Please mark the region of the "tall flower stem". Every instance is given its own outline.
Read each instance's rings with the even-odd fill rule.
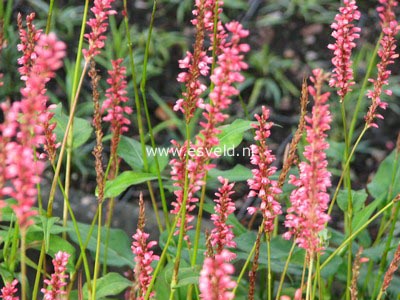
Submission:
[[[396,203],[394,210],[390,219],[387,224],[390,224],[390,227],[386,242],[385,241],[385,246],[380,263],[378,275],[376,278],[380,278],[384,272],[386,266],[387,260],[387,256],[391,248],[391,244],[393,239],[394,231],[396,226],[396,222],[399,212],[399,207],[400,209],[399,203]],[[393,165],[392,172],[391,184],[388,192],[387,201],[393,197],[392,192],[393,194],[393,188],[395,181],[397,171],[397,167],[400,155],[400,149],[398,148],[396,150],[395,157]],[[378,292],[380,280],[376,280],[372,296],[373,300],[375,297]],[[400,133],[397,142],[397,147],[400,146]],[[381,226],[384,228],[387,226]]]
[[[135,61],[134,61],[132,44],[131,40],[127,6],[127,0],[123,0],[124,10],[124,20],[128,43],[128,48],[133,88],[134,90],[135,104],[137,115],[137,120],[140,139],[141,147],[143,155],[143,163],[146,171],[148,168],[148,161],[146,149],[144,131],[143,127],[142,112],[139,94],[139,89],[137,83],[137,79]],[[150,120],[145,93],[145,88],[147,73],[147,64],[149,53],[149,48],[157,2],[154,0],[151,21],[149,28],[149,33],[146,45],[141,87],[141,92],[144,98],[143,99],[148,126],[153,148],[155,147],[154,137]],[[167,228],[168,230],[169,226],[168,210],[159,166],[158,158],[155,157],[156,168],[164,216]],[[151,197],[153,207],[157,207],[154,197]],[[149,181],[147,184],[150,192],[152,187]],[[156,216],[159,221],[158,210],[155,211]]]
[[[178,282],[178,276],[183,245],[184,237],[186,233],[186,225],[185,227],[186,222],[187,202],[188,198],[189,182],[188,169],[186,166],[185,171],[184,193],[183,197],[180,211],[177,218],[180,218],[180,222],[181,226],[180,227],[179,234],[178,243],[173,272],[171,283],[171,287],[170,300],[174,300],[174,294],[176,290],[176,286]],[[189,125],[190,124],[186,123],[186,137],[187,145],[190,146],[190,130]],[[188,153],[186,153],[186,160],[185,165],[188,166],[189,157]]]
[[[80,74],[80,64],[82,57],[82,52],[84,35],[89,5],[89,0],[86,0],[84,10],[79,41],[77,54],[76,58],[74,76],[71,94],[71,102],[70,114],[69,118],[62,143],[58,160],[50,191],[49,199],[49,203],[47,212],[51,217],[52,211],[52,206],[54,199],[55,192],[58,178],[60,174],[62,162],[64,154],[66,148],[66,144],[68,137],[70,133],[70,128],[72,128],[73,120],[79,96],[80,90],[82,86],[83,80],[87,70],[88,65],[88,61],[86,60],[82,71]]]
[[[66,148],[67,141],[70,130],[72,126],[74,116],[79,96],[79,92],[82,86],[83,80],[85,76],[88,66],[88,61],[85,62],[81,76],[75,96],[71,107],[70,114],[67,125],[65,130],[65,134],[61,146],[59,156],[54,175],[50,191],[47,212],[47,216],[52,216],[52,210],[54,199],[57,183],[60,174],[62,163],[63,158]]]
[[[312,283],[313,263],[314,261],[313,254],[309,254],[310,257],[309,258],[310,260],[308,270],[309,268],[308,273],[307,285],[306,294],[306,300],[310,300],[313,299],[312,294]]]
[[[348,193],[348,205],[347,210],[345,213],[345,220],[346,234],[351,236],[352,228],[352,217],[353,213],[352,194],[351,187],[350,168],[346,168],[343,172],[345,173],[345,185],[347,189]],[[341,112],[343,125],[343,129],[345,142],[345,149],[344,154],[343,161],[342,165],[344,165],[347,160],[350,146],[350,141],[348,135],[347,121],[346,114],[345,101],[344,98],[340,105],[341,107]],[[349,244],[347,267],[347,286],[350,286],[352,278],[352,241]],[[349,300],[350,298],[350,289],[346,289],[346,299]]]
[[[396,199],[393,199],[386,205],[381,209],[359,228],[356,230],[348,237],[346,239],[339,247],[337,247],[335,251],[331,253],[331,255],[321,264],[320,269],[321,270],[328,265],[329,262],[337,255],[342,252],[343,249],[347,247],[350,241],[351,241],[368,226],[374,221],[383,213],[390,208],[391,208],[396,201]]]
[[[242,279],[245,273],[255,252],[257,247],[256,243],[255,242],[249,254],[248,255],[246,260],[237,278],[236,282],[236,286],[232,291],[234,295],[235,295],[240,282]],[[263,221],[259,228],[258,233],[258,234],[262,234],[262,233],[264,230],[264,223]]]
[[[147,79],[147,69],[149,54],[149,49],[151,41],[152,32],[154,24],[155,15],[157,7],[157,0],[154,0],[153,5],[148,35],[146,43],[144,58],[143,66],[142,79],[140,85],[140,89],[142,96],[143,105],[147,122],[148,129],[152,148],[155,149],[156,145],[152,127],[150,115],[147,103],[146,87]],[[169,217],[168,210],[166,202],[165,194],[160,169],[159,161],[157,155],[155,155],[154,159],[156,167],[157,176],[161,201],[163,209],[164,217],[166,226],[168,231],[170,230]],[[143,155],[147,155],[146,151]],[[155,197],[152,201],[155,202]]]
[[[74,228],[76,234],[78,239],[78,244],[80,248],[80,255],[77,263],[74,269],[78,270],[83,260],[84,267],[88,288],[89,294],[91,291],[91,277],[90,270],[87,258],[86,253],[85,253],[90,236],[91,237],[94,226],[94,220],[96,220],[97,214],[93,221],[85,244],[82,241],[82,239],[74,213],[70,205],[69,198],[66,194],[64,188],[60,179],[58,179],[58,185],[61,192],[65,200],[66,205],[72,221]],[[34,287],[32,295],[32,299],[36,300],[39,288],[41,271],[41,267],[43,264],[45,253],[44,243],[43,242],[41,253],[38,264],[38,267],[36,275]],[[71,287],[76,277],[75,273],[71,278],[70,288]],[[53,164],[53,171],[55,168]]]
[[[376,45],[372,54],[369,60],[367,71],[364,77],[362,85],[359,91],[358,92],[358,96],[355,109],[352,113],[353,116],[351,122],[349,129],[348,137],[350,142],[351,143],[355,129],[355,128],[357,124],[359,112],[361,107],[362,99],[364,98],[367,86],[369,81],[368,80],[370,77],[373,69],[376,65],[376,62],[375,62],[380,45],[380,41],[382,37],[382,33]]]
[[[95,259],[95,264],[93,274],[93,278],[92,287],[93,287],[92,291],[92,295],[91,300],[96,300],[96,289],[97,279],[100,267],[100,248],[101,242],[100,244],[101,239],[101,235],[102,217],[102,201],[100,201],[98,207],[98,214],[97,219],[98,223],[97,238],[96,250]]]
[[[365,125],[357,140],[353,146],[348,157],[344,166],[343,167],[342,173],[340,178],[333,196],[328,210],[328,215],[331,215],[332,210],[336,201],[341,185],[343,181],[346,170],[349,168],[352,157],[353,157],[356,150],[364,135],[368,129],[369,128]]]
[[[165,244],[158,263],[153,273],[153,276],[148,288],[146,295],[145,294],[144,300],[149,300],[151,292],[154,286],[156,278],[162,269],[165,261],[167,257],[168,248],[173,238],[174,230],[170,230],[167,240]],[[175,218],[174,222],[171,227],[172,228],[176,228],[179,218],[180,214],[178,214]],[[181,207],[182,211],[183,207]]]
[[[271,241],[270,234],[268,234],[267,237],[267,242],[266,240],[267,246],[267,286],[268,300],[272,300],[272,283],[271,256]]]
[[[206,183],[202,187],[201,194],[198,211],[196,229],[194,242],[193,249],[193,255],[191,261],[191,265],[193,268],[196,264],[197,260],[197,255],[199,244],[201,230],[201,226],[203,214],[205,197],[206,187]],[[206,171],[203,179],[205,183],[206,182],[208,171]]]
[[[21,273],[21,298],[22,300],[26,300],[27,298],[27,278],[26,257],[26,228],[22,227],[20,228],[21,238],[21,255],[20,259]]]
[[[70,114],[72,114],[72,106],[74,101],[73,97],[77,98],[77,94],[79,94],[80,87],[85,73],[85,71],[82,72],[80,80],[79,77],[81,66],[83,43],[84,37],[89,6],[89,0],[86,0],[85,3],[83,16],[81,25],[81,29],[77,52],[76,56],[74,74],[70,100],[71,108]],[[73,116],[72,118],[72,122],[69,129],[65,133],[67,136],[67,144],[66,149],[67,155],[67,159],[65,175],[65,193],[68,197],[69,193],[70,183],[71,165],[72,155],[73,133]],[[64,201],[63,214],[63,224],[65,225],[68,219],[68,210],[65,202]],[[55,0],[50,0],[53,2]]]
[[[290,250],[287,258],[285,264],[283,271],[281,275],[280,281],[277,292],[276,296],[276,300],[277,300],[281,299],[279,298],[283,287],[283,285],[285,278],[289,265],[291,259],[295,248],[296,244],[294,241]]]
[[[47,35],[50,31],[51,26],[52,18],[54,7],[54,2],[55,2],[54,0],[50,0],[49,9],[47,19],[46,28],[45,32]]]

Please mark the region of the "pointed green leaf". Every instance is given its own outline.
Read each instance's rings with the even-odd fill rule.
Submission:
[[[388,192],[391,191],[391,197],[393,197],[399,193],[400,193],[400,159],[396,159],[396,149],[391,154],[382,161],[372,181],[367,186],[370,193],[374,198],[378,198],[382,196],[386,197]]]
[[[79,147],[88,141],[93,131],[91,124],[87,120],[80,118],[75,117],[74,120],[73,142],[73,147],[74,149]],[[62,112],[62,105],[58,104],[56,108],[53,110],[54,114],[53,118],[57,124],[55,131],[57,138],[57,142],[62,142],[67,126],[69,117]]]
[[[125,171],[117,176],[114,180],[106,182],[105,193],[105,198],[117,197],[129,187],[133,185],[139,184],[148,181],[152,180],[157,179],[157,175],[146,173],[139,173],[132,171]]]
[[[111,228],[109,237],[107,263],[110,266],[114,266],[119,267],[128,266],[132,268],[134,267],[133,259],[133,255],[131,251],[131,240],[123,230],[119,229],[115,229]],[[97,244],[97,226],[95,226],[90,237],[87,249],[93,253],[95,253]],[[83,241],[87,240],[90,230],[91,226],[83,223],[78,223],[78,227]],[[106,229],[102,226],[101,232],[100,255],[100,261],[103,262],[104,260],[104,254],[106,235]],[[74,242],[78,244],[78,239],[75,230],[70,230],[69,235]],[[72,222],[67,223],[70,228],[74,228]]]
[[[219,151],[223,154],[228,151],[237,147],[242,141],[244,132],[250,129],[252,124],[257,124],[251,121],[240,119],[236,119],[234,122],[228,125],[221,128],[222,132],[218,134],[219,142],[219,146],[215,147],[214,151]]]

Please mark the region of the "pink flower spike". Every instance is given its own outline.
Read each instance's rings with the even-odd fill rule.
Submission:
[[[227,250],[223,250],[220,254],[216,254],[215,257],[209,257],[205,258],[202,269],[200,273],[199,287],[200,291],[200,298],[204,300],[230,300],[234,299],[234,295],[231,291],[237,284],[229,277],[234,271],[234,266],[227,262],[230,258],[230,254]]]
[[[330,128],[331,117],[327,103],[330,93],[322,93],[323,82],[328,78],[320,69],[315,69],[311,78],[313,85],[309,87],[309,93],[314,97],[314,104],[311,117],[307,117],[306,138],[308,144],[305,148],[304,155],[307,161],[301,162],[299,166],[300,172],[299,177],[292,176],[289,182],[297,187],[290,195],[291,206],[287,211],[285,225],[288,229],[283,238],[290,239],[293,235],[297,244],[302,248],[306,249],[311,258],[314,254],[322,249],[319,233],[325,228],[325,223],[329,221],[330,217],[326,212],[328,208],[329,196],[327,190],[331,185],[331,175],[327,168],[328,164],[325,151],[329,146],[326,140],[327,135],[326,133]]]
[[[393,92],[390,90],[384,90],[383,87],[389,84],[389,79],[391,72],[389,69],[389,65],[394,64],[396,59],[400,56],[396,52],[397,45],[396,36],[400,29],[400,27],[395,17],[394,10],[398,4],[398,0],[378,0],[382,5],[377,8],[381,22],[383,36],[380,42],[380,48],[378,51],[378,56],[380,57],[380,61],[377,66],[378,72],[376,79],[369,79],[369,81],[373,83],[373,89],[367,92],[367,96],[372,102],[367,114],[365,117],[367,127],[378,127],[377,123],[375,123],[375,118],[383,119],[383,116],[376,112],[378,108],[385,109],[389,105],[381,100],[382,92],[390,96]]]
[[[111,123],[111,131],[116,134],[120,135],[124,132],[129,131],[127,126],[131,123],[125,115],[128,115],[132,113],[132,109],[126,106],[122,106],[128,102],[127,91],[126,68],[122,66],[123,59],[119,59],[112,62],[112,70],[108,71],[109,77],[106,82],[110,85],[106,92],[106,99],[103,103],[102,108],[102,112],[107,111],[107,115],[102,119],[105,121]]]
[[[355,26],[353,22],[360,19],[361,15],[356,4],[356,0],[344,0],[344,6],[339,9],[340,13],[336,15],[335,22],[330,27],[334,29],[332,35],[336,40],[335,44],[329,44],[328,48],[332,50],[334,55],[332,63],[335,67],[331,78],[328,84],[337,88],[337,93],[340,97],[340,101],[343,101],[347,93],[351,91],[351,87],[355,84],[353,76],[352,61],[351,59],[352,49],[356,47],[355,40],[360,37],[359,33],[362,29]]]
[[[35,18],[35,13],[30,13],[26,18],[26,29],[23,28],[22,22],[22,18],[21,14],[18,14],[18,23],[20,39],[21,42],[17,46],[18,51],[22,52],[24,54],[18,60],[18,64],[22,66],[18,69],[22,80],[26,80],[32,66],[37,57],[37,54],[35,50],[35,47],[39,39],[42,32],[41,30],[37,30],[33,22]]]
[[[214,223],[214,227],[211,232],[211,242],[212,246],[216,247],[216,253],[219,254],[222,252],[225,247],[234,248],[236,247],[236,242],[233,241],[234,237],[232,230],[233,226],[227,224],[227,220],[229,216],[235,211],[235,205],[232,201],[230,197],[234,192],[232,190],[234,186],[234,183],[229,184],[228,180],[220,176],[218,179],[222,185],[215,194],[218,198],[213,201],[216,203],[215,210],[216,213],[211,215],[211,219]],[[236,254],[232,253],[228,251],[230,255],[229,261],[236,258]]]
[[[46,94],[46,83],[55,76],[55,72],[62,64],[62,59],[65,55],[65,44],[57,40],[55,34],[43,35],[39,37],[34,49],[37,56],[30,67],[26,75],[25,86],[21,90],[22,100],[14,102],[10,108],[7,104],[2,105],[3,112],[7,112],[4,123],[0,125],[0,131],[2,136],[0,140],[0,148],[4,154],[0,159],[6,162],[0,181],[2,185],[6,180],[12,184],[6,187],[1,186],[0,195],[13,197],[18,202],[13,207],[21,227],[29,226],[32,222],[28,219],[37,212],[32,209],[36,201],[37,192],[36,186],[40,181],[40,176],[44,169],[44,164],[35,158],[34,149],[44,144],[47,150],[49,139],[46,143],[45,135],[54,128],[54,125],[46,128],[46,121],[48,124],[49,113],[46,106],[48,98]]]
[[[106,36],[104,35],[108,28],[108,17],[117,13],[116,11],[111,9],[111,5],[115,0],[94,0],[94,4],[91,10],[95,17],[90,19],[87,23],[91,29],[91,33],[85,34],[85,36],[88,40],[89,45],[89,49],[84,49],[83,52],[85,59],[88,60],[101,53],[99,52],[105,45]]]
[[[17,291],[16,285],[18,284],[18,280],[16,279],[15,279],[11,282],[6,283],[4,287],[1,289],[1,293],[0,298],[4,300],[19,300],[19,297],[15,296],[18,290]]]
[[[239,73],[248,66],[243,62],[243,54],[240,42],[241,38],[248,35],[248,31],[243,29],[241,25],[237,22],[232,22],[226,25],[231,34],[229,39],[224,33],[224,39],[220,40],[220,49],[221,53],[218,57],[216,66],[210,80],[214,83],[214,88],[209,96],[212,103],[203,105],[205,111],[203,114],[205,121],[199,122],[202,129],[197,136],[195,145],[190,145],[196,154],[189,158],[187,166],[189,180],[186,204],[187,214],[184,226],[186,231],[192,228],[188,224],[195,218],[190,214],[195,208],[195,204],[198,200],[194,195],[200,189],[203,184],[203,179],[206,171],[214,167],[214,165],[208,164],[209,160],[218,157],[211,149],[219,144],[217,136],[221,131],[216,127],[229,117],[222,112],[227,109],[231,103],[231,98],[240,92],[234,87],[235,83],[242,82],[245,78]],[[178,146],[177,152],[180,158],[171,160],[172,169],[171,173],[174,185],[180,189],[175,191],[176,199],[172,204],[174,208],[171,213],[178,214],[183,202],[186,159],[187,152],[190,147],[186,144],[182,147]],[[181,226],[180,219],[177,227]],[[225,30],[221,27],[221,31]]]
[[[248,213],[253,214],[259,210],[262,212],[264,225],[264,231],[267,233],[271,233],[274,228],[274,221],[276,217],[282,213],[280,204],[275,200],[277,196],[281,191],[278,186],[278,182],[269,178],[276,173],[276,168],[270,165],[275,161],[275,157],[267,145],[266,141],[270,134],[270,130],[274,123],[268,122],[270,111],[263,106],[262,109],[262,115],[254,115],[259,124],[253,125],[256,130],[255,140],[259,143],[255,145],[251,145],[252,152],[250,161],[256,168],[252,169],[253,177],[247,181],[250,189],[249,197],[259,197],[261,200],[260,208],[250,207],[248,209]]]
[[[67,285],[66,280],[69,276],[65,274],[66,268],[70,254],[60,251],[55,254],[55,256],[53,260],[54,272],[51,276],[51,279],[45,279],[44,282],[47,287],[40,290],[44,295],[44,300],[55,300],[60,299],[59,295],[64,295],[67,293],[62,288]]]
[[[153,241],[148,242],[149,234],[144,232],[142,228],[138,228],[133,236],[133,240],[131,249],[136,258],[134,258],[136,265],[134,271],[135,276],[138,281],[139,292],[139,296],[138,300],[143,300],[147,292],[150,283],[152,279],[153,268],[150,266],[153,261],[159,260],[159,256],[153,254],[153,251],[149,250],[153,247],[157,245],[157,242]]]

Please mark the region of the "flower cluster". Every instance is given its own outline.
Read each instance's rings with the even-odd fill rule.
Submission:
[[[220,42],[220,53],[218,56],[216,66],[210,78],[215,87],[210,93],[210,103],[203,105],[204,111],[203,116],[206,120],[199,123],[202,129],[196,137],[196,143],[190,147],[196,149],[207,149],[211,149],[219,144],[217,136],[221,131],[216,127],[223,122],[228,116],[222,112],[227,109],[231,103],[230,97],[237,95],[239,92],[233,85],[244,80],[244,78],[240,73],[242,70],[247,68],[247,64],[243,62],[243,53],[249,52],[249,45],[240,43],[241,39],[248,36],[248,31],[243,29],[240,23],[234,21],[227,24],[226,28],[230,35],[230,39],[228,39],[228,35],[222,28],[218,35]],[[186,231],[190,228],[187,224],[194,218],[189,214],[195,209],[195,204],[198,200],[194,195],[203,185],[203,179],[207,171],[215,166],[209,163],[210,159],[217,158],[216,154],[211,151],[206,151],[207,155],[189,157],[186,163],[186,159],[188,145],[185,144],[181,150],[181,158],[171,161],[172,169],[171,173],[174,184],[180,189],[175,192],[176,200],[173,204],[174,208],[171,213],[178,214],[184,200],[186,200],[186,208],[187,214],[186,221],[184,225]],[[187,199],[183,199],[184,197],[185,179],[186,169],[189,179],[187,195]]]
[[[108,26],[108,17],[117,13],[116,11],[111,9],[111,5],[115,0],[94,0],[94,4],[91,10],[95,17],[90,19],[87,23],[91,28],[91,33],[85,34],[85,38],[87,38],[89,43],[89,49],[83,49],[83,53],[86,60],[88,60],[99,54],[101,49],[104,47],[106,38],[104,34],[107,30]]]
[[[11,282],[6,283],[4,287],[1,289],[1,293],[0,298],[4,300],[20,300],[18,299],[20,298],[15,295],[16,294],[18,290],[17,291],[16,285],[18,284],[18,280],[16,279],[15,279]]]
[[[192,13],[196,18],[192,20],[192,24],[196,27],[196,38],[193,47],[193,54],[188,51],[183,59],[179,61],[179,68],[187,70],[180,72],[177,78],[177,82],[185,83],[186,91],[182,93],[182,98],[177,100],[174,110],[178,111],[178,110],[182,111],[185,115],[186,122],[189,123],[197,107],[201,107],[203,103],[203,100],[200,95],[206,90],[206,86],[200,81],[200,76],[205,76],[209,75],[210,65],[212,62],[212,57],[208,56],[206,51],[204,49],[205,32],[213,33],[214,19],[214,6],[216,5],[215,0],[196,0],[196,8]]]
[[[65,252],[60,251],[56,253],[54,258],[52,262],[54,267],[54,272],[51,276],[51,279],[45,279],[44,282],[47,286],[47,288],[43,288],[41,291],[44,295],[44,300],[55,300],[60,299],[59,295],[64,295],[67,293],[62,288],[67,285],[66,280],[68,277],[68,275],[64,273],[66,272],[66,266],[68,262],[70,255]]]
[[[328,45],[328,48],[335,52],[332,61],[332,63],[335,67],[331,78],[329,84],[337,88],[337,92],[342,102],[347,93],[351,91],[350,87],[354,85],[352,63],[351,59],[352,49],[356,47],[355,39],[359,39],[361,28],[355,26],[353,22],[360,19],[361,15],[356,4],[356,0],[344,0],[343,7],[339,8],[340,13],[336,15],[335,22],[331,26],[334,30],[332,34],[336,41],[335,44]]]
[[[127,125],[131,124],[129,120],[124,114],[132,114],[132,108],[122,105],[128,101],[127,93],[126,68],[122,66],[123,59],[119,59],[112,61],[112,65],[113,69],[108,71],[110,77],[106,80],[110,87],[106,90],[106,99],[103,103],[102,107],[102,111],[107,111],[107,116],[104,117],[103,120],[111,123],[111,131],[120,134],[127,131],[128,129]]]
[[[147,292],[147,290],[152,278],[151,274],[153,270],[151,266],[152,262],[159,259],[159,256],[152,254],[154,253],[150,249],[156,245],[158,245],[156,241],[147,242],[149,234],[139,229],[138,228],[136,232],[133,236],[134,241],[132,244],[132,251],[135,255],[135,259],[136,265],[134,272],[137,277],[141,296],[137,299],[141,300]]]
[[[36,58],[37,58],[37,54],[35,50],[36,45],[42,32],[41,30],[37,30],[33,22],[35,18],[35,13],[30,13],[26,18],[26,29],[23,27],[21,14],[18,14],[18,22],[20,42],[17,46],[18,51],[22,52],[24,54],[18,59],[18,63],[22,66],[18,70],[21,76],[21,79],[25,81]]]
[[[377,8],[381,22],[383,36],[380,42],[380,48],[377,55],[380,57],[380,61],[377,66],[378,70],[377,79],[369,79],[369,81],[373,83],[373,89],[367,92],[367,97],[373,101],[365,118],[367,126],[372,127],[379,127],[375,122],[375,118],[383,119],[382,115],[376,112],[379,106],[382,109],[386,109],[388,104],[380,99],[383,92],[388,95],[392,95],[392,91],[383,89],[384,86],[389,84],[388,80],[392,72],[388,69],[389,65],[394,64],[395,60],[400,56],[395,51],[397,47],[396,36],[400,29],[400,26],[395,18],[394,11],[395,7],[398,5],[398,1],[394,0],[382,0],[378,1],[383,5]]]
[[[275,199],[277,195],[281,193],[281,191],[278,186],[278,182],[269,178],[276,172],[276,167],[271,167],[271,164],[275,161],[275,157],[271,152],[267,145],[266,140],[270,135],[270,130],[274,123],[268,122],[270,111],[263,106],[262,109],[262,115],[254,115],[259,124],[252,125],[256,130],[255,140],[259,143],[256,145],[251,145],[251,164],[252,164],[258,167],[252,170],[253,177],[247,181],[250,189],[249,197],[259,197],[261,200],[260,208],[253,207],[249,207],[248,212],[253,215],[257,210],[261,210],[263,216],[264,230],[267,234],[273,231],[275,218],[282,213],[280,204]]]
[[[111,154],[113,161],[113,165],[111,173],[114,173],[117,163],[117,159],[116,155],[117,149],[120,139],[121,133],[128,131],[128,125],[132,122],[125,116],[132,113],[132,108],[123,104],[128,101],[127,92],[126,68],[122,66],[123,59],[120,59],[112,61],[112,70],[108,70],[109,77],[107,80],[109,87],[106,92],[106,99],[103,103],[102,108],[102,112],[107,111],[107,115],[102,119],[105,121],[111,123],[111,130],[112,134],[111,145]]]
[[[330,94],[328,93],[322,93],[322,87],[326,76],[321,69],[314,69],[313,75],[310,79],[314,85],[309,87],[309,92],[314,99],[314,106],[312,110],[312,116],[307,118],[306,135],[306,139],[309,144],[305,147],[304,156],[309,162],[301,162],[299,166],[300,174],[298,178],[292,175],[289,182],[297,187],[290,195],[291,206],[286,217],[285,225],[289,230],[284,234],[284,238],[289,239],[294,236],[297,244],[302,248],[306,249],[311,256],[321,249],[319,234],[321,230],[325,229],[325,224],[330,218],[326,212],[328,207],[329,195],[326,189],[331,186],[330,173],[327,169],[328,164],[325,151],[329,146],[326,140],[327,135],[326,131],[330,129],[331,118],[327,102]]]
[[[230,259],[230,254],[227,250],[223,250],[220,254],[216,254],[215,257],[209,257],[205,258],[204,262],[203,267],[200,273],[199,288],[201,293],[200,298],[204,300],[229,300],[234,299],[234,295],[231,291],[237,284],[229,277],[234,271],[234,266],[226,262]]]
[[[62,59],[65,55],[65,44],[57,40],[54,34],[40,36],[34,49],[36,57],[29,69],[30,73],[26,74],[25,86],[21,90],[22,100],[14,102],[11,106],[3,103],[1,107],[6,114],[5,121],[0,127],[1,134],[0,147],[5,154],[1,160],[3,171],[2,179],[0,179],[1,185],[6,181],[12,182],[10,186],[0,186],[2,196],[7,195],[17,200],[17,204],[13,206],[21,227],[29,225],[28,218],[35,213],[31,209],[36,201],[36,186],[39,181],[44,165],[35,158],[36,154],[33,149],[38,147],[45,142],[46,124],[50,126],[49,121],[51,114],[46,110],[47,98],[45,86],[48,81],[55,76],[55,71],[62,66]]]
[[[235,211],[235,205],[230,197],[234,192],[232,190],[234,186],[234,183],[229,184],[228,180],[224,178],[220,177],[218,179],[222,185],[215,194],[218,198],[213,201],[216,203],[215,210],[216,214],[211,214],[211,219],[214,223],[214,227],[211,232],[211,243],[214,248],[216,245],[216,253],[219,254],[223,251],[225,247],[235,248],[237,243],[233,241],[234,237],[232,230],[233,226],[227,224],[227,220],[229,216]],[[229,252],[229,260],[235,259],[236,254]]]
[[[145,220],[145,208],[143,200],[142,194],[140,194],[139,208],[140,206],[138,225],[136,232],[133,236],[133,240],[131,248],[135,258],[136,265],[134,270],[135,278],[137,282],[139,291],[139,298],[132,298],[134,299],[143,300],[147,292],[150,283],[152,279],[153,268],[151,267],[151,263],[156,260],[159,260],[159,256],[153,254],[153,251],[149,250],[153,247],[157,245],[157,242],[153,241],[148,242],[149,234],[144,232]],[[135,293],[137,289],[133,289],[130,293]]]

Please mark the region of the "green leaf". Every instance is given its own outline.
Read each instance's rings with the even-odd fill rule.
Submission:
[[[368,195],[365,190],[360,190],[356,191],[352,190],[351,193],[352,197],[353,213],[354,214],[359,211],[363,208]],[[339,207],[342,211],[347,212],[348,206],[348,191],[346,190],[340,190],[337,198],[337,202]]]
[[[66,252],[71,255],[68,261],[67,267],[70,272],[74,271],[75,251],[75,247],[70,243],[59,236],[58,235],[50,234],[49,239],[48,246],[49,244],[48,251],[45,252],[54,258],[55,254],[60,251]],[[32,246],[33,249],[40,250],[41,248],[42,242],[44,239],[43,231],[37,231],[33,230],[33,231],[29,229],[27,233],[26,240],[27,244]]]
[[[391,189],[391,197],[393,197],[399,193],[400,193],[400,159],[396,160],[396,149],[391,154],[382,161],[372,181],[367,186],[369,192],[374,198],[378,198],[382,196],[386,198],[388,193]]]
[[[144,167],[143,154],[141,143],[131,138],[122,136],[117,150],[118,155],[134,170],[140,171],[144,171]],[[146,145],[146,153],[148,164],[149,172],[157,175],[156,163],[152,147]],[[159,164],[160,172],[167,166],[169,161],[168,150],[160,148],[159,147],[160,151],[156,152]]]
[[[247,180],[252,177],[252,173],[251,170],[242,165],[238,164],[233,168],[229,170],[226,170],[212,169],[208,172],[208,176],[215,179],[221,176],[227,179],[232,182],[246,181]]]
[[[114,180],[106,182],[105,193],[105,198],[117,197],[129,187],[133,185],[139,184],[148,181],[152,180],[157,179],[157,175],[146,173],[139,173],[132,171],[125,171],[117,176]]]
[[[383,196],[377,199],[376,199],[367,206],[359,211],[355,214],[352,223],[352,230],[355,231],[359,229],[363,224],[365,224],[376,209],[383,201],[385,199]]]
[[[96,299],[103,299],[109,296],[116,296],[118,295],[128,288],[132,286],[132,282],[128,280],[128,279],[117,273],[111,272],[102,277],[97,279],[96,290]],[[84,299],[88,299],[88,290],[86,282],[82,289]],[[74,297],[70,299],[75,299]]]
[[[73,149],[77,148],[86,143],[89,139],[93,131],[92,127],[88,121],[84,119],[75,117],[74,119],[73,142]],[[67,127],[69,117],[62,112],[62,105],[61,103],[53,110],[54,114],[53,118],[57,124],[55,131],[57,138],[57,142],[62,142]]]
[[[40,219],[42,223],[43,235],[44,233],[45,249],[47,253],[49,251],[49,247],[50,239],[51,229],[55,223],[60,219],[56,217],[52,217],[48,218],[45,216],[40,216]]]
[[[179,269],[179,279],[178,283],[175,287],[183,287],[192,284],[198,284],[200,271],[200,266],[195,266],[197,267],[184,267]]]
[[[321,276],[325,278],[335,275],[338,271],[341,264],[342,264],[343,260],[340,256],[335,256],[326,266],[325,268],[321,270]],[[326,252],[322,255],[321,260],[324,261],[331,253],[331,251],[324,251]]]
[[[143,170],[144,166],[142,151],[141,144],[135,140],[134,139],[123,136],[121,136],[120,142],[118,146],[117,152],[120,157],[131,167],[135,170]]]
[[[107,265],[112,266],[119,267],[128,266],[132,268],[134,267],[133,259],[133,255],[130,248],[131,246],[131,240],[123,230],[119,229],[115,229],[111,228],[110,233],[108,247]],[[97,244],[97,226],[95,226],[90,237],[87,249],[93,253],[95,253]],[[83,241],[87,240],[91,226],[83,223],[78,223],[79,232]],[[104,262],[104,254],[105,244],[106,230],[103,226],[101,229],[100,258],[100,262]],[[74,242],[78,244],[78,239],[75,230],[70,230],[69,235]],[[74,228],[72,222],[68,222],[67,224],[70,228]]]
[[[219,145],[213,149],[223,154],[237,147],[242,141],[244,132],[250,129],[252,124],[256,124],[256,122],[240,119],[236,119],[234,122],[228,125],[221,128],[222,132],[218,135],[219,141]]]
[[[173,272],[174,264],[173,262],[169,262],[159,274],[157,277],[155,286],[156,298],[160,295],[169,295],[170,293],[170,288],[171,280]]]

